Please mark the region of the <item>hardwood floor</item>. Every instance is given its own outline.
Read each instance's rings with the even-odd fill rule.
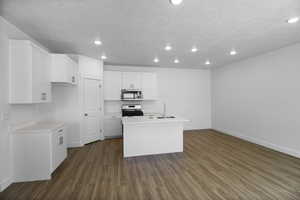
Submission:
[[[300,200],[300,160],[230,136],[208,130],[201,133],[197,131],[187,132],[184,136],[184,153],[171,154],[123,159],[122,154],[122,139],[115,139],[94,143],[81,148],[70,149],[68,159],[54,172],[52,181],[43,181],[28,183],[20,183],[14,184],[0,194],[0,199],[27,200],[36,199],[47,200],[51,199],[56,200],[61,199],[68,200],[109,199],[132,200],[155,199],[192,200]]]

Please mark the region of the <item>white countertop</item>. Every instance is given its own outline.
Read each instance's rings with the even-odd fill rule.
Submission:
[[[142,124],[159,123],[178,123],[189,122],[189,120],[179,117],[172,118],[168,118],[158,119],[157,116],[136,116],[134,117],[122,117],[122,123],[126,125],[127,124]]]
[[[42,121],[44,122],[39,122],[26,126],[22,128],[18,129],[15,130],[14,133],[35,133],[46,132],[50,132],[62,127],[62,126],[66,125],[62,122],[52,121]]]

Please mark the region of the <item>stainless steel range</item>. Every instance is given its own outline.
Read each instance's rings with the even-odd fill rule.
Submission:
[[[123,117],[128,116],[143,116],[144,114],[142,110],[142,106],[139,104],[123,104],[121,110],[122,108],[122,115]]]

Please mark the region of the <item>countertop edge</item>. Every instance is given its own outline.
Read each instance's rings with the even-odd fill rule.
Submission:
[[[23,127],[19,129],[14,130],[13,133],[14,134],[28,134],[33,133],[31,134],[38,133],[43,133],[47,134],[52,132],[56,130],[65,126],[65,124],[64,122],[52,121],[44,121],[40,122],[37,122],[31,125]],[[41,128],[37,128],[40,126],[41,126]],[[48,127],[46,126],[49,125]]]

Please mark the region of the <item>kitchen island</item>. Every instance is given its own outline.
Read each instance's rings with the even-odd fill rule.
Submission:
[[[188,120],[182,118],[170,116],[169,117],[155,116],[139,116],[135,117],[122,117],[123,131],[123,152],[124,157],[130,157],[146,155],[160,154],[180,152],[183,152],[183,128],[184,122],[188,122]]]

